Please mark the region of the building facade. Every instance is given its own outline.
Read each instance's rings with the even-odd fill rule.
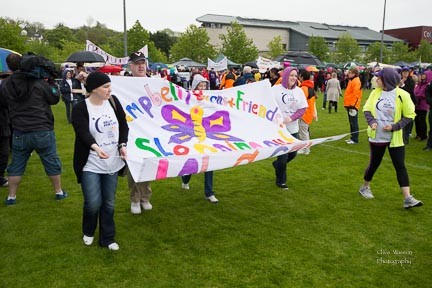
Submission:
[[[259,49],[260,53],[269,51],[267,45],[275,36],[281,36],[283,47],[286,51],[308,51],[309,38],[313,36],[320,36],[326,41],[330,51],[334,50],[337,41],[343,33],[348,33],[358,42],[364,53],[369,45],[375,42],[381,42],[382,33],[371,30],[366,27],[347,26],[337,25],[330,25],[322,23],[306,22],[299,22],[272,20],[245,18],[237,16],[229,16],[221,15],[207,14],[196,19],[206,30],[209,36],[211,44],[217,47],[221,47],[221,41],[218,35],[227,33],[227,28],[230,27],[232,22],[236,22],[242,25],[247,36],[253,40],[255,46]],[[386,46],[392,46],[393,43],[403,41],[393,36],[385,35],[383,41]]]
[[[391,36],[401,39],[408,43],[410,48],[417,49],[421,41],[421,40],[425,40],[432,44],[432,26],[417,26],[415,27],[411,27],[394,29],[384,30],[384,33]]]

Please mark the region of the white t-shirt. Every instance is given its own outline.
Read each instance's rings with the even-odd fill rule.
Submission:
[[[383,128],[384,126],[394,124],[394,119],[396,100],[396,88],[391,91],[382,91],[381,95],[380,95],[376,104],[376,111],[375,109],[377,125],[375,139],[369,138],[369,142],[380,143],[384,143],[391,142],[392,135],[392,131],[385,131]]]
[[[284,118],[288,116],[292,116],[297,110],[308,107],[308,104],[306,98],[302,89],[296,86],[292,89],[287,89],[280,85],[276,85],[272,87],[273,95],[279,107]],[[286,125],[287,129],[291,134],[298,133],[299,130],[298,119]]]
[[[89,116],[89,131],[94,138],[101,149],[110,156],[108,159],[101,159],[94,150],[90,150],[89,158],[82,171],[88,171],[101,174],[109,174],[117,172],[125,165],[123,160],[119,156],[118,146],[119,132],[119,125],[115,113],[108,100],[104,101],[102,105],[94,105],[87,99],[85,99]]]

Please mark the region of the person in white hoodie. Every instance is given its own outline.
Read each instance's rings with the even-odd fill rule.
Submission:
[[[215,196],[213,189],[213,171],[208,171],[204,173],[204,190],[205,198],[209,201],[214,204],[218,203],[218,199]],[[192,84],[191,89],[194,90],[209,90],[209,81],[200,74],[195,74],[192,80]],[[192,175],[185,175],[181,177],[182,179],[182,189],[190,189],[189,184]]]

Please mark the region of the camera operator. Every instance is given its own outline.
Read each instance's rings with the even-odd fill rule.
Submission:
[[[9,194],[5,202],[7,206],[16,204],[16,193],[20,182],[24,173],[26,165],[33,150],[37,152],[43,164],[46,174],[51,181],[55,192],[55,200],[61,200],[67,197],[67,193],[61,189],[61,163],[56,150],[56,142],[54,130],[54,117],[50,106],[59,103],[60,97],[59,89],[54,81],[55,77],[55,69],[54,64],[45,58],[31,54],[23,56],[20,66],[20,70],[12,74],[6,82],[1,87],[2,96],[0,100],[2,106],[7,106],[9,110],[9,115],[12,127],[12,159],[10,164],[7,169],[8,175],[8,186]]]

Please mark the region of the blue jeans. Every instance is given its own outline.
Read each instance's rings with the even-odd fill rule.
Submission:
[[[52,131],[40,131],[24,133],[25,134],[14,131],[12,139],[12,159],[10,164],[7,169],[9,176],[22,176],[24,172],[31,153],[35,150],[39,156],[43,164],[45,171],[48,176],[55,176],[61,174],[61,163],[56,150],[56,144],[55,133]]]
[[[118,177],[117,173],[111,174],[101,174],[85,171],[82,173],[82,181],[81,185],[84,197],[82,230],[84,235],[92,237],[94,236],[98,221],[99,219],[99,244],[104,247],[109,245],[114,242],[115,232],[114,214],[115,198],[115,194],[118,181]]]
[[[359,141],[359,134],[358,115],[358,111],[356,115],[357,116],[350,116],[349,113],[349,109],[347,109],[348,118],[350,126],[351,138],[351,139],[353,142],[358,143]]]
[[[286,184],[287,179],[287,175],[286,171],[287,167],[287,164],[295,158],[297,154],[297,151],[296,151],[277,156],[276,160],[272,162],[272,164],[275,170],[276,178],[276,185],[280,186],[278,185]],[[296,138],[298,138],[298,133],[292,133],[291,135]]]
[[[213,171],[208,171],[204,173],[204,193],[206,197],[210,197],[210,196],[214,195],[213,186]],[[183,176],[182,177],[182,181],[184,184],[188,184],[190,180],[192,175],[185,175]]]

